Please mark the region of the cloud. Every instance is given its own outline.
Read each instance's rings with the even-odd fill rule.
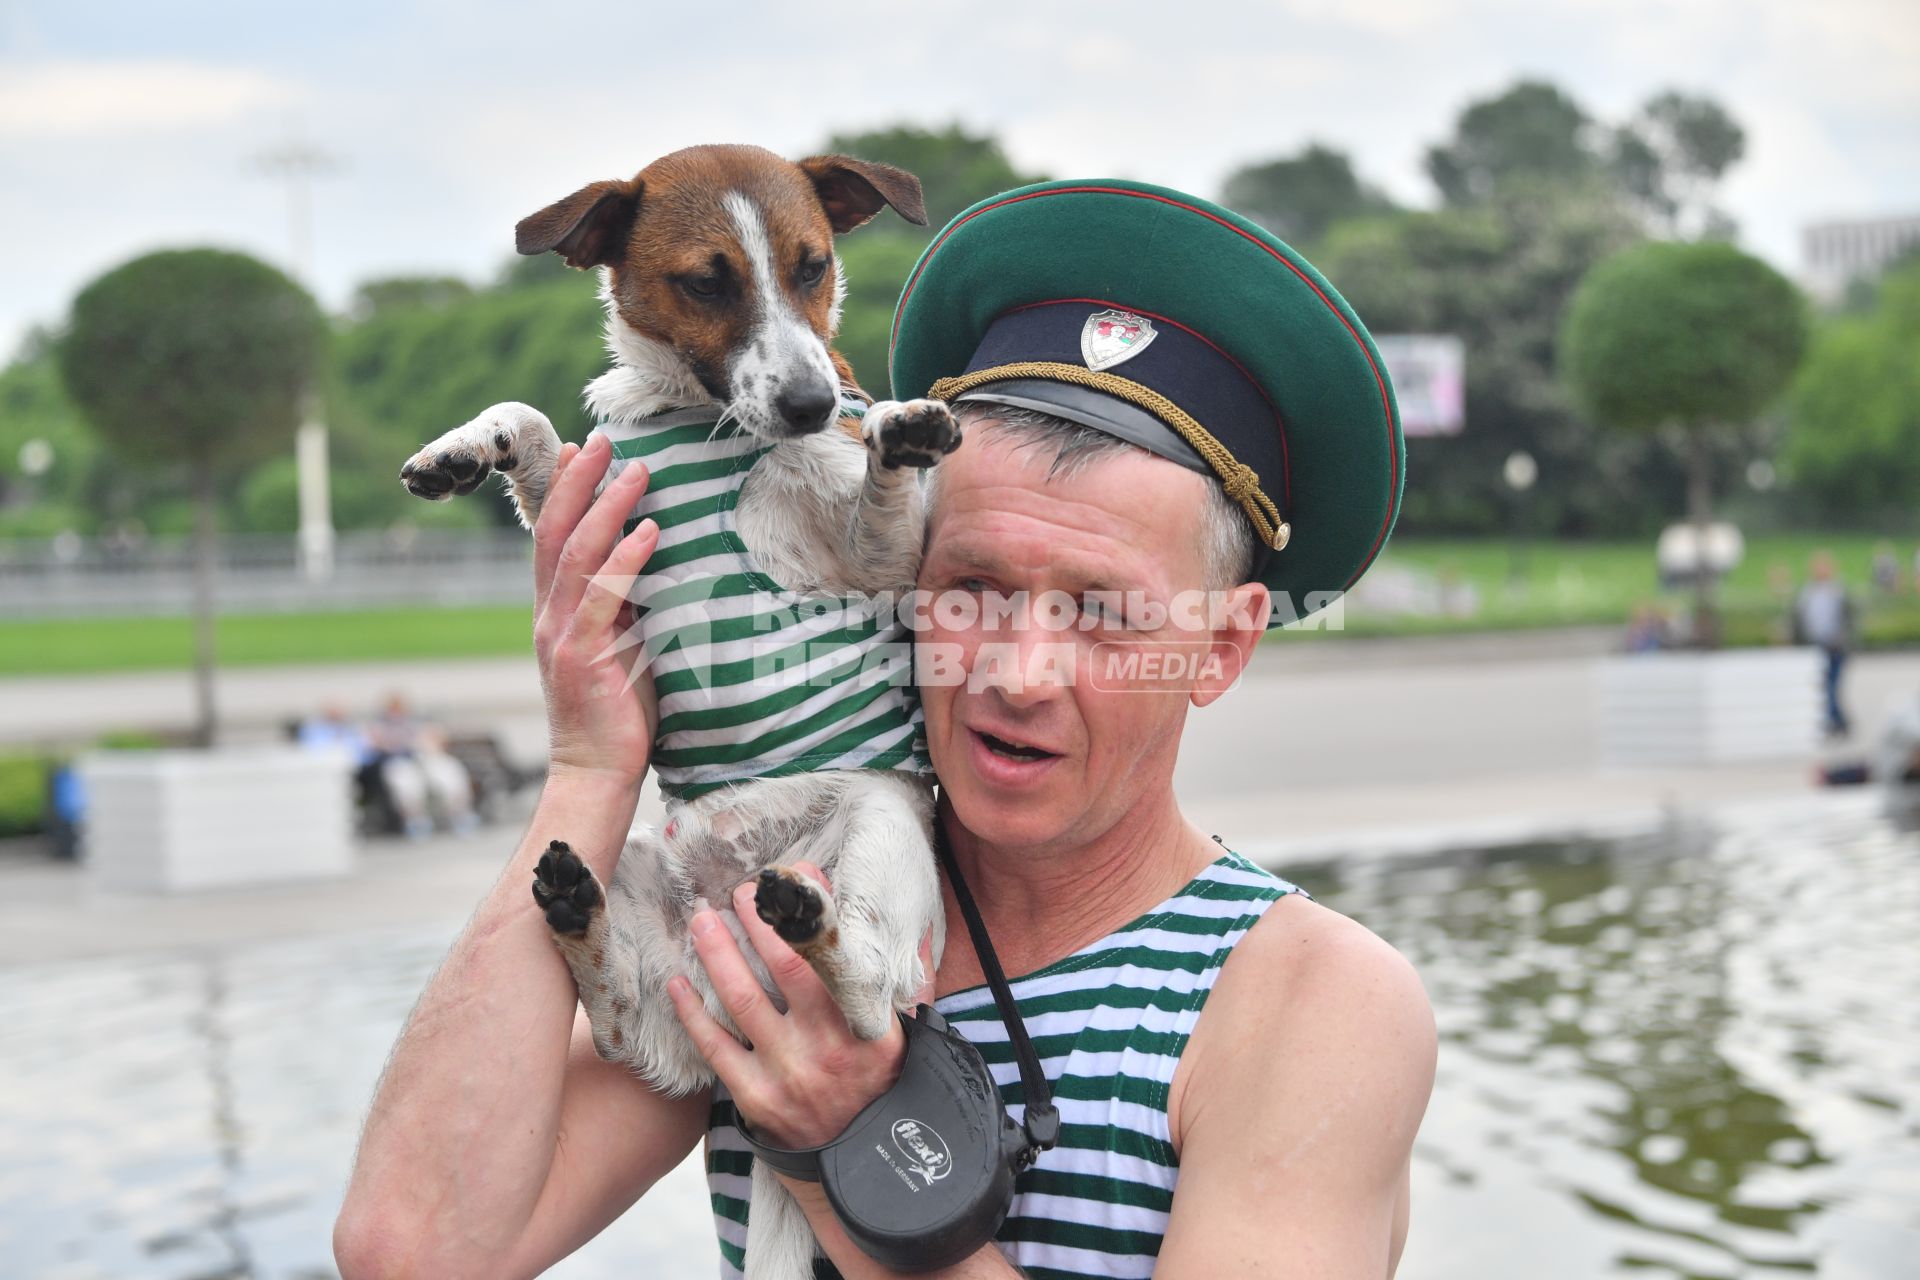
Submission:
[[[298,98],[291,85],[255,70],[165,61],[51,63],[7,68],[0,80],[0,140],[46,140],[164,134],[231,121],[258,110],[285,107]]]
[[[1797,228],[1812,217],[1899,211],[1920,205],[1920,11],[1911,0],[1564,0],[1549,6],[1522,0],[1240,0],[1108,0],[1098,8],[1030,3],[990,21],[980,7],[901,6],[891,0],[822,0],[805,8],[752,0],[721,15],[692,5],[606,7],[588,36],[566,22],[531,22],[511,0],[370,0],[262,11],[260,22],[237,22],[223,5],[29,5],[40,32],[8,33],[0,6],[0,359],[28,324],[57,318],[82,280],[126,255],[162,244],[220,243],[285,257],[288,193],[245,162],[299,132],[343,163],[312,186],[315,284],[336,305],[368,276],[419,270],[489,277],[509,255],[516,219],[592,179],[628,174],[668,149],[703,141],[751,141],[798,156],[832,133],[909,120],[938,126],[954,119],[1001,135],[1020,166],[1057,175],[1124,174],[1212,195],[1232,169],[1318,140],[1351,152],[1362,175],[1413,204],[1435,199],[1420,160],[1468,101],[1498,93],[1523,74],[1554,80],[1598,118],[1617,122],[1654,91],[1673,85],[1719,98],[1749,129],[1750,151],[1724,192],[1745,240],[1784,267],[1798,259]],[[88,198],[108,174],[125,199]]]

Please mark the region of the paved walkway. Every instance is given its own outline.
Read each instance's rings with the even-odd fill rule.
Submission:
[[[1348,641],[1269,648],[1240,690],[1192,717],[1176,781],[1189,815],[1256,858],[1278,861],[1453,843],[1467,845],[1600,829],[1635,829],[1672,812],[1809,789],[1813,760],[1695,770],[1611,771],[1597,765],[1593,668],[1599,637],[1573,635],[1426,641]],[[212,892],[165,899],[119,899],[93,894],[80,868],[0,852],[0,963],[392,926],[457,927],[500,870],[524,818],[467,837],[375,842],[363,850],[358,871],[346,879],[317,884]],[[366,707],[391,688],[404,688],[428,711],[501,730],[517,753],[536,759],[545,749],[537,680],[529,660],[490,660],[242,670],[223,674],[223,691],[238,737],[271,734],[280,722],[330,697]],[[185,715],[189,692],[182,676],[142,675],[0,682],[0,724],[11,737],[60,742],[105,727]],[[1850,697],[1862,726],[1856,744],[1872,743],[1888,706],[1920,689],[1920,654],[1862,656],[1850,674]],[[658,813],[651,787],[642,813]]]

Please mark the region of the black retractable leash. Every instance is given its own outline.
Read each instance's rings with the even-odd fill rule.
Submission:
[[[937,821],[935,843],[1018,1061],[1026,1105],[1023,1125],[1015,1125],[1007,1114],[983,1057],[971,1043],[952,1032],[937,1010],[921,1004],[915,1017],[901,1016],[908,1042],[901,1073],[893,1088],[862,1110],[840,1137],[816,1149],[788,1150],[763,1145],[741,1122],[740,1131],[758,1158],[791,1177],[820,1182],[845,1232],[864,1252],[895,1271],[929,1271],[957,1263],[994,1237],[1011,1206],[1015,1176],[1058,1140],[1059,1118],[1047,1082],[981,918]]]

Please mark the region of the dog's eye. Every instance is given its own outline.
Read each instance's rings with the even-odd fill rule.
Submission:
[[[803,263],[800,268],[799,278],[802,283],[808,286],[816,285],[822,280],[826,271],[827,260],[823,258]]]
[[[681,282],[687,291],[697,296],[710,298],[718,295],[722,286],[719,276],[714,273],[687,278]]]

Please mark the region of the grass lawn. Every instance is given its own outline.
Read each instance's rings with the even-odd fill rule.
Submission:
[[[531,653],[530,618],[524,605],[423,610],[392,610],[222,616],[218,630],[218,661],[223,665],[266,665]],[[192,665],[192,622],[188,618],[128,618],[0,622],[0,675],[57,674],[146,669],[183,669]]]
[[[1655,603],[1673,612],[1691,602],[1688,592],[1662,592],[1658,584],[1651,540],[1628,542],[1526,542],[1517,551],[1508,540],[1395,539],[1373,571],[1384,576],[1400,569],[1430,581],[1448,579],[1473,592],[1479,609],[1468,617],[1388,615],[1351,601],[1345,612],[1345,633],[1364,636],[1462,632],[1582,625],[1624,626],[1636,603]],[[1759,643],[1784,608],[1767,585],[1770,568],[1783,564],[1796,583],[1805,580],[1809,559],[1817,549],[1832,551],[1842,575],[1865,606],[1864,622],[1868,644],[1920,643],[1920,599],[1911,590],[1891,601],[1876,599],[1867,587],[1872,552],[1880,537],[1866,534],[1814,533],[1753,536],[1747,541],[1745,557],[1723,585],[1719,598],[1733,643]],[[1911,573],[1913,545],[1909,538],[1892,540],[1904,573]]]
[[[1344,611],[1345,636],[1387,636],[1585,625],[1624,626],[1636,602],[1658,602],[1677,610],[1686,598],[1657,589],[1651,541],[1612,543],[1527,542],[1520,551],[1517,576],[1509,577],[1514,551],[1507,540],[1400,539],[1381,557],[1375,572],[1380,578],[1398,570],[1429,582],[1446,578],[1472,590],[1479,608],[1471,617],[1389,615],[1353,600]],[[530,623],[524,606],[224,616],[219,629],[219,661],[224,665],[259,665],[530,653]],[[1769,567],[1782,563],[1799,582],[1815,549],[1830,549],[1867,610],[1863,618],[1868,645],[1920,645],[1920,598],[1911,591],[1892,601],[1874,601],[1866,585],[1875,536],[1810,533],[1754,537],[1722,593],[1730,643],[1763,643],[1783,610],[1766,585]],[[57,621],[0,621],[0,676],[184,668],[192,662],[191,622],[184,618],[116,618]],[[1912,540],[1894,540],[1905,572],[1911,572]],[[1332,636],[1332,631],[1301,631],[1295,636]]]

